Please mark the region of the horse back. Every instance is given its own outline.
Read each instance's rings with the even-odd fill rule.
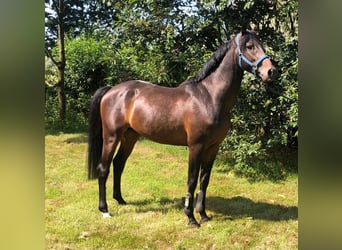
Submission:
[[[122,83],[115,86],[103,97],[101,105],[101,113],[103,126],[110,133],[116,133],[124,131],[129,127],[139,134],[154,141],[167,144],[182,145],[187,145],[187,138],[184,126],[184,118],[187,112],[187,94],[178,88],[171,88],[163,87],[146,82],[136,80]]]

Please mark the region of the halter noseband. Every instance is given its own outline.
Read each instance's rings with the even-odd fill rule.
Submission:
[[[235,39],[235,41],[237,45],[239,56],[238,65],[239,63],[240,68],[244,70],[244,69],[242,66],[242,60],[249,65],[252,69],[254,75],[257,76],[256,71],[259,65],[260,64],[261,64],[263,60],[269,57],[269,56],[265,54],[261,57],[255,62],[254,63],[248,60],[242,53],[240,47],[240,34],[238,34]]]

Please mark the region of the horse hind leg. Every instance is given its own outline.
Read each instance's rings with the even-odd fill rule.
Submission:
[[[106,183],[110,170],[110,164],[113,157],[114,152],[117,146],[119,141],[117,136],[106,136],[103,141],[103,145],[102,152],[101,161],[97,168],[98,170],[98,175],[99,197],[99,209],[102,213],[104,218],[105,217],[110,217],[108,210],[108,206],[106,200]]]
[[[113,161],[114,175],[113,182],[114,180],[113,187],[113,198],[118,201],[119,205],[126,205],[126,201],[122,198],[121,189],[121,176],[125,166],[125,164],[133,149],[135,144],[140,136],[136,132],[131,129],[128,129],[124,134],[121,140],[120,146],[118,151]]]

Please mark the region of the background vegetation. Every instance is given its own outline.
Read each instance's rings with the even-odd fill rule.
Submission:
[[[188,0],[163,0],[159,1],[145,0],[111,1],[46,0],[46,42],[46,67],[45,88],[46,100],[45,117],[47,133],[85,131],[90,97],[98,87],[109,84],[114,85],[129,79],[143,79],[160,85],[174,87],[195,74],[219,45],[243,28],[258,29],[261,38],[266,47],[266,51],[274,60],[281,73],[279,79],[270,86],[265,86],[252,76],[246,73],[237,104],[232,113],[232,129],[221,147],[219,161],[228,162],[227,168],[254,180],[266,179],[279,180],[286,178],[289,173],[297,171],[298,105],[298,83],[297,79],[298,67],[298,2],[294,0],[256,0],[215,1],[207,0],[196,1]]]

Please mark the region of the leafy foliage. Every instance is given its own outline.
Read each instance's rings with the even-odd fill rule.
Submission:
[[[276,180],[285,178],[289,171],[297,171],[298,109],[298,1],[257,0],[213,1],[209,0],[193,1],[170,0],[152,1],[130,0],[125,2],[108,0],[100,1],[86,1],[71,1],[66,4],[68,11],[65,22],[65,29],[68,35],[66,41],[66,52],[67,64],[65,73],[68,108],[69,125],[81,128],[79,123],[86,124],[88,104],[91,94],[100,86],[107,84],[113,85],[131,79],[142,79],[161,85],[174,87],[196,73],[219,45],[241,29],[257,29],[268,53],[280,71],[278,80],[270,85],[263,86],[259,80],[246,73],[237,103],[231,114],[232,128],[221,147],[220,160],[227,162],[230,169],[254,180],[268,178]],[[55,92],[53,82],[54,72],[47,61],[46,72],[47,91],[46,114],[47,125],[58,124]],[[47,45],[55,48],[54,37],[55,14],[47,12],[46,19],[46,35]],[[55,1],[46,1],[46,5],[53,5]]]
[[[93,38],[85,36],[81,36],[76,39],[72,39],[68,38],[66,41],[66,50],[67,66],[65,72],[66,81],[65,88],[67,100],[68,119],[65,123],[57,119],[58,110],[57,109],[57,96],[54,84],[46,85],[46,110],[45,114],[48,124],[55,127],[55,129],[62,128],[69,130],[85,127],[88,111],[89,101],[92,93],[98,88],[106,84],[110,84],[109,78],[112,61],[112,57],[107,45],[104,41],[97,41]],[[51,66],[49,66],[47,72],[51,72]],[[49,76],[46,76],[46,81],[49,81]]]
[[[254,24],[262,28],[259,32],[271,57],[276,59],[277,68],[281,71],[277,81],[267,86],[262,86],[258,80],[247,74],[242,83],[239,99],[232,113],[232,130],[221,146],[221,152],[232,152],[228,160],[237,172],[253,179],[271,178],[277,180],[285,178],[288,171],[297,171],[297,149],[298,127],[298,83],[297,79],[298,67],[298,54],[297,49],[298,41],[297,4],[294,0],[283,4],[276,4],[270,7],[269,11],[259,9],[263,5],[257,5],[257,1],[247,1],[243,9],[248,12],[259,13],[259,23]]]
[[[66,91],[69,97],[69,101],[73,107],[74,110],[86,114],[88,109],[90,94],[100,87],[106,84],[110,73],[112,57],[106,44],[104,41],[96,41],[94,38],[82,36],[75,39],[68,39],[66,43],[67,66],[66,71]]]

